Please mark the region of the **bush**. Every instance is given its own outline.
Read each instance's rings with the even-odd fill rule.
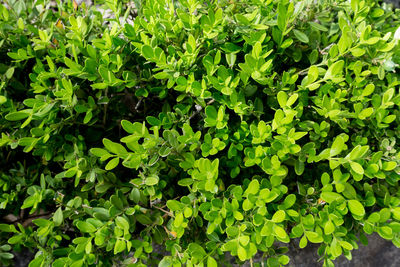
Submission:
[[[351,251],[367,241],[366,236],[375,232],[400,248],[400,155],[398,151],[400,112],[399,76],[396,72],[400,58],[399,11],[373,0],[331,1],[289,1],[263,0],[241,1],[150,0],[134,2],[111,0],[92,6],[69,1],[31,0],[7,0],[0,7],[0,148],[0,215],[2,219],[0,226],[0,258],[4,265],[12,264],[13,252],[28,248],[37,251],[29,266],[197,266],[230,264],[224,256],[231,253],[239,264],[249,260],[251,266],[258,251],[267,266],[284,266],[289,262],[284,243],[295,242],[302,249],[310,242],[320,244],[318,252],[326,266],[333,266],[333,260],[343,254],[351,260]]]

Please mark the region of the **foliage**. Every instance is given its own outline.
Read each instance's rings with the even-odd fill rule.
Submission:
[[[400,112],[399,76],[396,72],[400,58],[399,11],[377,1],[286,0],[216,1],[179,0],[101,1],[91,6],[70,1],[30,0],[6,0],[0,7],[0,159],[0,260],[4,265],[12,264],[12,252],[29,247],[37,252],[29,266],[183,266],[214,266],[226,264],[225,254],[232,254],[238,263],[251,262],[258,251],[267,266],[284,266],[289,262],[284,243],[295,242],[303,249],[309,242],[321,244],[318,251],[324,266],[333,266],[333,260],[343,254],[351,260],[351,251],[367,241],[366,236],[375,232],[400,248],[400,155],[398,151]]]

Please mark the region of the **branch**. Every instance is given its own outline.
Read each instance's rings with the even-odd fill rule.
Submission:
[[[203,110],[203,108],[201,105],[200,108],[199,108],[189,117],[189,121]],[[206,103],[206,106],[210,105],[215,102],[215,99],[211,99],[210,101]]]

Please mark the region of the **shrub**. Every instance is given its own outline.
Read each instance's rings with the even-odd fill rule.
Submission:
[[[0,7],[0,148],[0,213],[2,220],[0,227],[0,258],[4,265],[12,263],[13,251],[29,248],[37,251],[29,266],[183,266],[215,266],[228,263],[224,255],[233,255],[238,263],[251,262],[258,251],[269,267],[287,265],[289,261],[284,243],[295,242],[303,249],[309,242],[320,244],[318,252],[325,266],[333,266],[333,260],[342,254],[351,260],[351,251],[367,241],[366,236],[375,232],[400,248],[400,155],[398,151],[400,112],[399,76],[396,72],[400,58],[399,11],[377,1],[291,1],[262,0],[242,1],[150,0],[134,2],[111,0],[90,5],[48,0],[6,0]]]

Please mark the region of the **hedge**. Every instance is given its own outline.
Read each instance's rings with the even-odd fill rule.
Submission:
[[[400,248],[400,155],[398,151],[400,112],[399,74],[400,50],[399,10],[375,0],[305,0],[301,1],[277,0],[115,0],[97,1],[92,5],[73,1],[29,0],[3,0],[0,6],[0,264],[12,266],[14,253],[28,249],[37,253],[28,266],[217,266],[234,264],[257,266],[283,266],[289,264],[287,243],[293,242],[302,249],[313,242],[319,244],[318,254],[325,267],[335,266],[333,261],[342,254],[351,260],[351,251],[368,242],[367,236],[375,232]]]

